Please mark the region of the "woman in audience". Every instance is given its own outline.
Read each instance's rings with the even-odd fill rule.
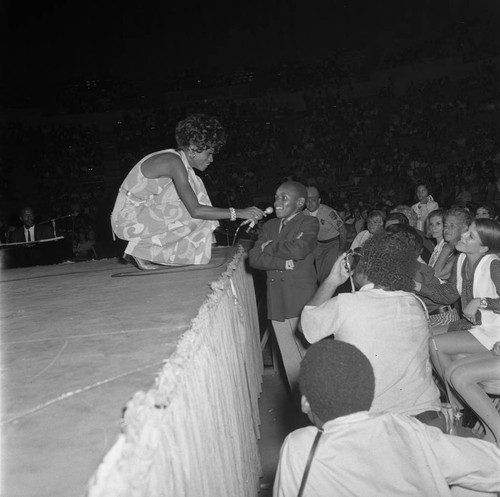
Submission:
[[[418,219],[416,228],[421,231],[425,231],[426,221],[428,216],[430,212],[439,208],[438,204],[433,198],[431,194],[431,188],[429,184],[425,182],[420,182],[417,186],[415,191],[418,202],[413,205],[412,209],[416,212]]]
[[[365,227],[365,219],[362,217],[360,208],[355,206],[352,210],[352,214],[345,221],[346,228],[352,226],[355,231],[355,235],[359,234]]]
[[[445,333],[435,337],[435,346],[430,348],[434,366],[443,380],[448,376],[450,367],[457,354],[476,354],[488,352],[500,339],[500,258],[496,254],[500,252],[500,224],[495,221],[487,219],[476,219],[462,236],[456,247],[460,254],[454,271],[449,282],[438,285],[437,289],[432,290],[432,284],[420,287],[420,294],[434,298],[446,294],[452,299],[460,298],[463,312],[463,318],[450,324],[449,329],[455,333]]]
[[[427,228],[428,235],[435,240],[436,244],[428,263],[431,267],[435,268],[437,262],[442,250],[446,243],[443,236],[444,224],[444,213],[445,213],[443,209],[436,209],[429,214],[427,222]]]
[[[493,206],[488,204],[480,204],[476,209],[475,213],[475,217],[478,218],[495,219],[495,210]]]
[[[177,150],[171,149],[156,152],[145,157],[135,165],[121,185],[111,218],[113,230],[117,236],[129,242],[125,251],[126,258],[140,269],[145,270],[157,269],[159,264],[175,265],[198,264],[207,264],[211,257],[212,234],[217,225],[216,220],[241,218],[257,221],[263,218],[264,212],[256,207],[241,209],[212,207],[203,182],[195,173],[194,168],[203,171],[212,163],[213,155],[226,143],[226,133],[217,119],[203,114],[195,114],[181,121],[176,128]]]
[[[350,248],[353,249],[361,246],[375,233],[382,231],[384,227],[384,220],[385,216],[383,212],[379,210],[372,210],[368,216],[367,221],[367,229],[359,232],[354,239],[352,243]]]
[[[461,182],[459,186],[459,191],[456,196],[455,199],[454,203],[459,206],[463,207],[467,207],[467,206],[472,200],[472,195],[469,188],[468,184],[465,182]]]
[[[500,414],[480,383],[494,379],[500,383],[500,341],[495,343],[491,350],[486,352],[471,355],[454,361],[448,369],[446,373],[446,378],[454,390],[469,406],[479,417],[483,423],[485,430],[485,435],[484,439],[496,443],[500,448]]]

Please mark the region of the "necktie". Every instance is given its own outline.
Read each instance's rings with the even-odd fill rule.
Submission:
[[[281,231],[285,226],[287,224],[287,220],[286,219],[282,219],[281,222],[280,228],[279,231],[280,233]]]
[[[27,241],[30,242],[31,240],[31,234],[29,228],[27,231]]]

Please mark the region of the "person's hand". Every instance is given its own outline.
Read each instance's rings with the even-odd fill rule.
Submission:
[[[475,324],[475,320],[476,314],[479,308],[480,303],[480,299],[478,298],[473,298],[467,305],[463,310],[463,317],[472,323]]]
[[[494,344],[491,350],[493,354],[493,355],[500,356],[500,341]]]
[[[343,253],[337,260],[334,264],[332,268],[328,277],[330,281],[338,286],[344,283],[349,277],[350,273],[346,266],[346,253]]]
[[[257,207],[254,206],[249,208],[243,209],[237,209],[236,212],[237,218],[246,219],[248,219],[255,222],[255,223],[262,219],[266,214],[262,210]]]

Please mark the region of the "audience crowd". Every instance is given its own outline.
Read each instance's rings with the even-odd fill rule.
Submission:
[[[112,131],[104,133],[95,126],[79,124],[49,124],[30,126],[14,123],[3,124],[0,130],[5,146],[0,158],[3,189],[1,193],[3,225],[16,225],[21,193],[31,195],[41,218],[56,218],[78,210],[80,226],[74,234],[76,246],[81,242],[81,231],[95,231],[101,205],[111,203],[102,196],[111,192],[110,183],[118,183],[138,159],[153,151],[167,148],[172,141],[175,123],[193,111],[217,115],[229,132],[229,141],[203,179],[210,195],[218,205],[244,205],[255,198],[265,204],[275,185],[285,178],[297,180],[307,185],[320,187],[324,203],[336,209],[349,226],[351,240],[359,231],[370,209],[379,209],[387,213],[396,204],[414,204],[414,184],[423,178],[432,185],[433,196],[441,206],[470,205],[475,202],[495,204],[500,190],[499,76],[496,65],[488,58],[477,63],[475,70],[458,80],[442,78],[408,86],[405,93],[388,91],[370,97],[348,98],[339,91],[340,79],[332,75],[340,69],[330,60],[325,60],[313,83],[296,84],[295,106],[271,92],[260,98],[213,98],[176,103],[168,106],[150,105],[145,99],[125,112]]]

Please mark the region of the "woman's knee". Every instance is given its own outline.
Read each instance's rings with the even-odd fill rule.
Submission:
[[[467,367],[463,367],[459,365],[452,365],[446,370],[445,376],[446,375],[447,380],[455,389],[460,390],[469,386],[475,382],[471,378],[471,373]]]

